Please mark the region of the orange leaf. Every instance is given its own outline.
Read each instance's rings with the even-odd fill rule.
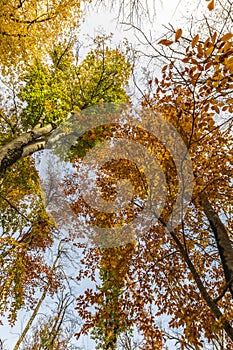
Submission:
[[[173,41],[167,39],[163,39],[161,40],[160,40],[158,44],[161,44],[167,46],[171,45],[173,42]]]
[[[197,43],[199,39],[199,35],[197,34],[192,40],[192,48],[194,48]]]
[[[198,58],[202,58],[203,54],[203,46],[200,42],[198,45],[197,51],[198,49],[198,55],[197,56]]]
[[[214,44],[216,40],[217,36],[217,32],[216,32],[212,35],[211,40],[212,38],[212,43]]]
[[[220,110],[218,106],[215,105],[210,108],[213,110],[218,114],[220,113]]]
[[[224,35],[223,35],[220,40],[221,41],[225,42],[229,40],[233,37],[233,34],[232,33],[228,33]]]
[[[210,11],[212,11],[214,8],[214,0],[210,0],[212,1],[207,5],[209,6],[207,6]]]
[[[182,29],[178,29],[175,34],[175,41],[177,41],[181,38],[182,34]]]
[[[208,62],[205,66],[205,70],[207,70],[212,66],[212,62]]]

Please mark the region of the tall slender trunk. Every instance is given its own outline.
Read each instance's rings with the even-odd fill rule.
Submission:
[[[48,289],[49,291],[50,284],[49,279],[47,283],[45,286],[42,294],[31,316],[23,331],[13,349],[14,350],[18,350],[25,337],[29,330],[38,313],[41,306],[43,302],[47,295]],[[60,256],[60,252],[59,250],[55,260],[54,261],[51,271],[51,274],[54,274],[53,273],[56,268],[58,260]]]
[[[47,294],[48,288],[49,290],[49,286],[48,283],[45,287],[43,292],[32,314],[29,320],[19,338],[13,349],[14,350],[18,350],[25,337],[29,330],[38,313],[39,310]]]

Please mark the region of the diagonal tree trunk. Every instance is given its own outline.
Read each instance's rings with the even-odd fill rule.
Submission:
[[[40,128],[36,127],[31,131],[27,132],[17,137],[4,146],[0,150],[0,174],[5,173],[6,169],[15,163],[20,159],[34,153],[39,150],[44,148],[46,143],[46,139],[54,129],[53,124],[49,124],[45,126]]]
[[[233,298],[233,247],[226,228],[219,216],[212,206],[207,197],[201,197],[200,199],[203,210],[209,222],[215,237],[216,242],[219,253],[224,271],[226,281],[229,286],[229,289]]]
[[[203,298],[217,319],[219,319],[223,318],[223,316],[222,312],[215,302],[210,296],[203,283],[196,269],[187,252],[185,248],[174,231],[171,231],[170,234],[175,242],[185,261],[190,271]],[[227,334],[232,341],[233,341],[233,328],[231,324],[231,323],[224,319],[223,323],[224,329]],[[166,223],[165,226],[166,228]]]

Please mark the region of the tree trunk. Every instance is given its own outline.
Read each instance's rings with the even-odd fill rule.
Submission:
[[[17,137],[4,146],[0,150],[0,174],[4,174],[8,167],[9,167],[15,163],[20,159],[27,156],[32,154],[37,151],[44,148],[46,143],[46,137],[50,134],[53,129],[53,125],[49,124],[40,128],[36,127],[31,131],[23,134]]]
[[[201,295],[213,313],[215,317],[219,320],[223,317],[223,315],[220,309],[217,305],[215,301],[211,298],[204,285],[203,284],[201,279],[186,250],[182,244],[178,237],[174,231],[171,231],[170,233],[177,246],[183,257],[194,279],[199,290]],[[231,325],[227,320],[223,320],[223,326],[225,331],[231,340],[233,341],[233,329]]]
[[[233,247],[226,228],[220,218],[218,214],[214,209],[207,198],[207,197],[200,198],[203,210],[209,222],[215,237],[216,242],[220,257],[224,271],[226,282],[229,285],[229,289],[233,298]]]

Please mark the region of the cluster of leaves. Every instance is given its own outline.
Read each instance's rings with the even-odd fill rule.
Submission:
[[[54,226],[53,222],[45,210],[43,197],[40,188],[39,178],[32,162],[28,159],[23,159],[14,167],[14,171],[8,171],[3,179],[0,192],[1,200],[1,294],[1,316],[6,310],[11,309],[11,314],[9,318],[11,322],[15,321],[17,312],[24,304],[26,296],[29,301],[32,298],[35,286],[41,283],[40,276],[46,272],[47,268],[42,256],[40,256],[39,251],[43,251],[52,244]]]
[[[60,1],[45,1],[25,0],[21,1],[12,0],[1,3],[0,14],[0,29],[1,45],[0,49],[1,63],[1,70],[8,75],[8,67],[15,66],[20,62],[30,61],[37,57],[44,55],[52,46],[56,39],[70,32],[77,26],[77,22],[80,16],[80,1],[68,1],[64,0]]]
[[[72,55],[72,45],[66,46],[61,44],[55,47],[51,54],[52,64],[44,64],[38,61],[33,65],[23,79],[26,84],[22,89],[19,94],[20,99],[27,103],[26,107],[22,110],[22,123],[25,128],[29,127],[33,127],[42,121],[42,125],[49,123],[59,124],[66,119],[69,111],[77,111],[98,103],[111,102],[124,102],[128,100],[124,87],[130,75],[131,70],[131,66],[119,49],[111,49],[105,44],[109,38],[101,37],[97,37],[94,41],[95,49],[91,50],[80,64],[76,64]]]

